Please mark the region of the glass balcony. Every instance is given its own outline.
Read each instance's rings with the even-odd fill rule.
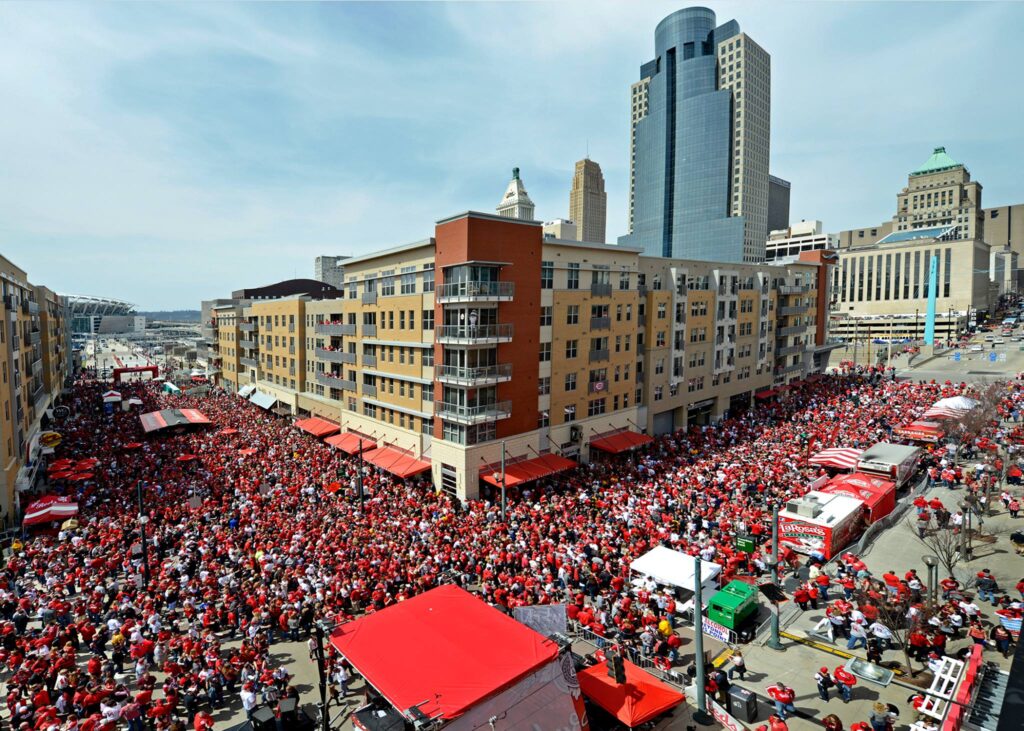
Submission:
[[[256,329],[256,324],[252,322],[243,322],[238,325],[240,331],[248,333],[253,333]]]
[[[362,327],[364,337],[373,338],[377,336],[377,326],[374,324],[364,324]]]
[[[255,340],[251,339],[239,339],[239,344],[241,348],[251,350],[257,348],[257,344]]]
[[[593,350],[589,352],[589,362],[592,363],[605,361],[609,360],[610,355],[609,350],[605,349]]]
[[[376,292],[363,292],[361,300],[362,304],[367,305],[372,305],[377,303],[377,298],[378,296]]]
[[[254,368],[258,368],[259,364],[257,360],[252,358],[248,358],[242,357],[239,362],[244,366]]]
[[[465,367],[449,365],[435,365],[435,378],[439,381],[453,385],[468,386],[478,386],[489,385],[509,381],[512,376],[512,364],[498,364],[489,366],[475,367]]]
[[[344,377],[328,372],[316,372],[316,379],[317,383],[335,389],[342,389],[352,391],[356,391],[356,385],[354,381],[345,379]]]
[[[361,357],[361,361],[363,366],[372,368],[377,366],[377,359],[375,355],[366,354],[364,353]]]
[[[494,302],[511,301],[514,296],[514,283],[502,281],[461,281],[442,284],[437,288],[435,296],[441,303],[476,302]]]
[[[314,328],[316,334],[332,336],[352,336],[356,335],[356,324],[317,323]]]
[[[354,364],[356,361],[356,354],[337,350],[329,350],[321,348],[315,348],[315,355],[318,360],[322,360],[328,362],[346,364]]]
[[[509,418],[511,414],[512,401],[503,401],[480,405],[468,406],[438,401],[435,405],[435,416],[451,421],[463,424],[475,424],[487,421]]]
[[[592,296],[609,297],[612,295],[612,285],[609,283],[592,283],[590,289]]]
[[[611,321],[610,317],[592,317],[590,321],[590,330],[603,330],[610,329],[611,325]]]
[[[437,341],[444,344],[466,344],[511,342],[513,333],[513,324],[505,324],[483,325],[470,326],[466,325],[444,325],[437,328],[436,335]]]

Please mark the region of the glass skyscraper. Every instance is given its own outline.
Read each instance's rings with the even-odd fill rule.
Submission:
[[[631,87],[632,112],[630,234],[619,238],[619,244],[641,247],[647,255],[720,261],[749,262],[763,261],[767,234],[770,91],[770,56],[739,29],[736,20],[717,26],[714,12],[701,6],[679,10],[661,21],[655,31],[655,58],[641,67],[641,80]]]

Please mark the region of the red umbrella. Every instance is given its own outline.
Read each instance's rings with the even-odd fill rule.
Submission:
[[[328,492],[333,494],[334,493],[341,489],[342,486],[340,482],[335,481],[326,485],[324,489]]]
[[[73,461],[65,459],[52,463],[47,469],[52,472],[55,471],[62,471],[71,468],[73,465]]]
[[[123,448],[125,450],[132,450],[141,448],[144,444],[137,442],[131,442],[124,445]]]
[[[51,479],[65,479],[75,474],[71,471],[65,470],[53,472],[49,475]]]
[[[240,454],[248,456],[249,455],[255,454],[257,450],[254,448],[247,448],[245,449],[240,449],[239,452]]]
[[[77,469],[91,469],[98,465],[100,461],[96,458],[87,458],[80,460],[76,464]]]
[[[82,481],[94,478],[94,473],[90,472],[79,472],[71,475],[68,479],[72,481]]]
[[[199,458],[193,454],[184,454],[177,457],[177,461],[182,462],[186,462],[196,460]]]
[[[226,428],[219,432],[223,435],[229,435],[238,433],[238,430],[233,428]]]

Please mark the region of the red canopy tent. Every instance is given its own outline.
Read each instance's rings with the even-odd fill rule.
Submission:
[[[942,439],[945,435],[942,425],[936,421],[918,420],[908,424],[894,429],[893,433],[902,438],[914,441],[918,441],[934,443]]]
[[[895,482],[879,477],[862,473],[853,473],[834,477],[828,484],[820,488],[820,492],[854,497],[862,501],[867,512],[868,522],[872,523],[892,512],[895,508],[896,494],[896,486]]]
[[[830,448],[822,451],[816,454],[807,461],[811,464],[820,465],[837,469],[855,469],[863,450],[851,448]]]
[[[684,696],[667,684],[657,679],[632,663],[624,660],[626,683],[618,684],[608,675],[607,662],[592,666],[578,673],[579,684],[584,695],[629,728],[634,728],[654,719],[683,702]]]
[[[149,433],[170,427],[206,425],[211,423],[209,419],[199,411],[195,409],[167,409],[159,411],[151,412],[139,415],[140,421],[145,432]]]
[[[363,459],[401,478],[406,478],[423,472],[431,468],[430,462],[417,459],[397,448],[386,446],[362,453]]]
[[[376,442],[370,439],[353,432],[347,432],[329,437],[324,440],[326,444],[328,444],[348,454],[356,454],[376,449],[377,445]]]
[[[340,430],[340,425],[321,418],[315,417],[305,419],[297,420],[294,425],[302,430],[307,432],[318,438],[333,434]]]
[[[70,496],[46,495],[26,507],[22,525],[28,526],[62,520],[72,517],[78,513],[78,505]]]
[[[444,585],[337,627],[329,640],[345,659],[400,713],[414,706],[428,717],[449,720],[460,716],[476,705],[510,687],[559,656],[558,646],[535,631],[494,609],[476,597],[453,585]],[[480,652],[480,643],[485,638],[489,651]]]
[[[601,436],[590,441],[590,448],[599,450],[614,454],[618,454],[622,452],[631,450],[643,445],[653,442],[653,438],[643,434],[626,430],[609,435]]]
[[[505,464],[505,487],[512,487],[574,468],[579,465],[574,461],[554,454],[545,454],[534,458]],[[502,477],[501,472],[496,470],[488,474],[480,475],[484,481],[499,488],[502,484]]]

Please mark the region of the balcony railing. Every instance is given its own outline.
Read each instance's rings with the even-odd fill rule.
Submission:
[[[599,350],[591,350],[589,353],[589,362],[593,363],[596,362],[607,361],[610,356],[609,349],[601,349]]]
[[[363,395],[374,398],[377,396],[377,389],[375,385],[371,385],[364,382],[361,387]]]
[[[775,331],[777,337],[783,337],[802,333],[806,331],[808,327],[802,326],[786,326],[788,327],[779,328]]]
[[[334,336],[354,336],[356,333],[356,324],[317,323],[314,328],[316,334]]]
[[[374,324],[363,324],[362,328],[363,336],[371,338],[376,337],[377,333],[377,326]]]
[[[376,292],[363,292],[361,300],[362,304],[367,305],[373,305],[377,303],[378,296]]]
[[[512,401],[503,401],[480,405],[468,406],[438,401],[435,405],[435,416],[451,421],[466,424],[471,424],[507,418],[511,415]]]
[[[36,357],[38,358],[31,363],[31,370],[34,375],[38,375],[42,370],[43,365],[43,361],[41,357]]]
[[[257,348],[257,344],[255,340],[251,339],[241,339],[238,341],[241,348],[251,350]]]
[[[336,350],[329,350],[321,348],[315,348],[315,355],[317,359],[333,363],[350,364],[355,364],[356,360],[356,353]]]
[[[240,359],[240,363],[244,366],[254,368],[258,368],[259,364],[256,359],[243,357]]]
[[[791,295],[804,294],[809,291],[809,287],[805,285],[783,285],[778,288],[779,294],[784,295]]]
[[[599,394],[607,392],[609,383],[607,380],[601,380],[589,382],[588,389],[588,393],[594,394],[597,393]]]
[[[781,316],[797,315],[806,313],[809,309],[809,305],[795,305],[791,306],[780,307],[777,313]]]
[[[590,321],[590,326],[591,330],[599,330],[610,329],[611,325],[611,321],[610,317],[592,317]]]
[[[435,378],[440,381],[454,385],[475,386],[494,384],[510,380],[512,376],[512,364],[498,364],[489,366],[475,367],[465,367],[449,365],[435,365]]]
[[[444,325],[437,328],[436,335],[438,342],[453,344],[480,343],[494,343],[511,341],[513,333],[513,325],[509,323],[469,326],[467,325]]]
[[[48,400],[48,395],[43,386],[41,385],[32,393],[32,398],[34,407],[37,412],[41,411],[46,404],[45,402]]]
[[[440,302],[512,301],[514,295],[514,283],[502,281],[461,281],[442,284],[438,287],[435,295]]]
[[[592,283],[590,287],[591,296],[608,297],[612,296],[612,285],[609,283]]]
[[[775,352],[776,356],[784,356],[804,351],[805,346],[801,345],[791,345],[786,347],[777,348]]]
[[[377,363],[377,359],[375,355],[366,354],[364,353],[361,357],[361,361],[363,366],[368,367],[376,367]]]
[[[356,385],[355,381],[346,379],[343,377],[327,372],[316,372],[316,379],[317,383],[335,389],[342,389],[352,391],[356,391]]]
[[[256,324],[252,322],[243,322],[238,325],[240,331],[248,333],[253,333],[256,329]]]

